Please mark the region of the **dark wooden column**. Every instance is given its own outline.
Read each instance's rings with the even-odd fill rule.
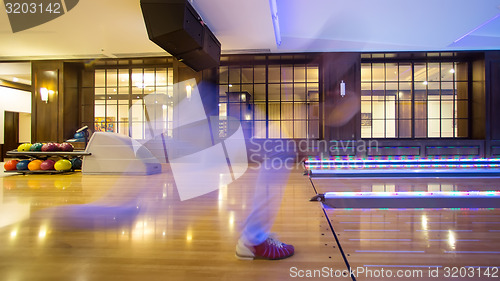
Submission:
[[[324,136],[325,140],[357,140],[361,138],[361,115],[358,111],[355,116],[346,124],[342,126],[330,126],[336,120],[330,120],[328,108],[334,108],[336,104],[340,103],[343,98],[340,95],[340,83],[344,80],[346,91],[346,95],[356,95],[361,96],[361,58],[360,53],[324,53],[322,63],[323,91],[324,113]]]
[[[78,129],[80,122],[79,118],[80,106],[80,77],[79,72],[82,64],[72,63],[66,63],[62,61],[34,61],[32,64],[32,83],[33,87],[32,104],[32,142],[61,142],[72,137],[76,129]],[[40,92],[41,87],[52,91],[47,102],[41,101]]]

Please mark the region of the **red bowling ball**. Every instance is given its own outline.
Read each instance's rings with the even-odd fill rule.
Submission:
[[[51,152],[58,151],[59,149],[58,145],[55,143],[47,143],[42,146],[42,151],[45,152]]]
[[[72,152],[74,149],[73,145],[69,143],[62,143],[58,145],[60,146],[59,147],[60,151],[68,152]]]
[[[54,170],[54,166],[55,162],[54,160],[49,159],[44,161],[43,161],[41,165],[40,166],[41,169],[44,170]]]

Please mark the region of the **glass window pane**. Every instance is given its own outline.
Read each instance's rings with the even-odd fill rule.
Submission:
[[[268,67],[268,82],[271,83],[279,83],[281,82],[280,71],[280,66],[275,66],[273,65]]]
[[[153,68],[146,68],[148,69],[144,69],[144,87],[154,87],[155,83],[155,69]]]
[[[382,98],[382,100],[378,99],[376,100],[374,99],[372,103],[372,118],[375,119],[384,119],[385,115],[385,103]]]
[[[307,82],[319,82],[319,68],[316,66],[307,66]]]
[[[228,84],[228,67],[226,66],[220,66],[219,69],[219,83],[222,84]]]
[[[418,119],[414,121],[415,125],[415,137],[418,138],[426,138],[427,136],[427,120],[423,119]]]
[[[282,121],[281,124],[281,138],[293,138],[293,121]]]
[[[253,83],[253,67],[243,67],[241,71],[242,71],[241,75],[242,83]]]
[[[319,101],[319,87],[318,83],[308,83],[307,86],[307,99],[310,101]]]
[[[457,96],[458,99],[468,99],[468,82],[456,82],[455,84]]]
[[[254,67],[254,82],[257,83],[266,83],[266,70],[265,66],[259,65],[258,65]]]
[[[110,69],[106,70],[106,86],[109,87],[115,87],[119,84],[117,84],[118,74],[118,70],[116,69]]]
[[[375,63],[373,64],[372,65],[372,81],[385,81],[385,71],[384,64],[382,63]]]
[[[371,101],[366,101],[362,100],[361,103],[361,111],[362,115],[364,113],[369,114],[370,117],[371,115]],[[366,116],[368,116],[367,114]]]
[[[362,65],[361,63],[361,82],[371,82],[371,64],[367,63],[363,63]]]
[[[269,121],[269,138],[281,138],[281,130],[280,121]]]
[[[385,69],[386,73],[385,75],[386,75],[385,81],[398,81],[398,76],[399,78],[398,71],[398,64],[396,63],[386,63]]]
[[[281,68],[281,82],[293,82],[293,66],[291,65],[282,65]]]
[[[415,118],[418,119],[423,119],[427,118],[427,102],[425,101],[415,101]]]
[[[441,115],[440,110],[440,101],[428,101],[428,118],[440,118]]]
[[[385,126],[385,133],[386,133],[385,137],[390,138],[395,138],[396,136],[396,120],[394,119],[386,119]]]
[[[468,119],[457,119],[456,122],[457,122],[457,126],[455,132],[455,136],[458,137],[468,137]]]
[[[157,69],[156,70],[156,85],[157,87],[162,86],[166,86],[167,84],[167,69],[165,68],[159,68]]]
[[[307,104],[305,103],[294,103],[294,111],[293,115],[296,120],[299,119],[307,119]]]
[[[400,63],[399,66],[399,81],[411,82],[412,80],[412,71],[411,64],[407,63]]]
[[[440,137],[440,119],[428,119],[428,137]]]
[[[95,87],[105,87],[106,85],[106,72],[105,70],[97,69],[95,71]]]
[[[294,138],[307,138],[307,122],[305,121],[294,121]]]
[[[454,102],[452,101],[444,101],[444,99],[441,103],[441,112],[440,117],[443,118],[453,118],[454,114]]]
[[[257,138],[266,138],[266,122],[264,121],[255,121],[254,124],[254,136]]]
[[[266,85],[264,84],[254,84],[254,101],[265,101],[266,99]]]
[[[428,81],[427,78],[427,74],[426,69],[427,67],[425,63],[415,63],[414,66],[414,81],[417,82],[421,82]]]
[[[412,117],[412,110],[411,101],[399,101],[399,105],[398,118],[403,119],[411,119]]]
[[[278,103],[272,102],[274,103],[269,103],[269,120],[279,120],[281,119],[280,110],[280,103]]]
[[[293,103],[282,103],[281,106],[281,120],[293,120],[294,116],[293,109]]]
[[[305,65],[294,65],[294,81],[295,83],[302,82],[306,82],[305,71]]]
[[[306,84],[304,83],[295,83],[294,86],[294,100],[297,101],[305,101],[306,99]]]
[[[460,101],[456,101],[456,104],[457,118],[468,118],[468,104],[469,104],[467,100],[458,100]]]
[[[454,63],[441,63],[441,81],[454,81],[454,77],[455,73]]]
[[[281,100],[284,101],[293,101],[293,84],[282,84],[281,87]]]
[[[269,84],[268,87],[268,91],[269,101],[279,101],[280,99],[280,84]]]
[[[241,73],[241,69],[238,67],[230,67],[229,70],[229,83],[232,84],[239,84],[241,80],[240,77]]]
[[[385,136],[385,121],[383,120],[373,120],[372,123],[372,137],[375,138],[384,138]]]
[[[438,63],[428,63],[427,71],[428,79],[427,81],[431,82],[432,81],[440,81],[440,64]]]
[[[441,137],[453,137],[454,135],[454,124],[453,119],[441,119]]]
[[[401,138],[411,138],[412,130],[412,124],[411,120],[399,120],[398,125],[398,137]]]
[[[255,120],[266,120],[266,104],[264,103],[257,103],[255,104],[254,105],[254,116]]]

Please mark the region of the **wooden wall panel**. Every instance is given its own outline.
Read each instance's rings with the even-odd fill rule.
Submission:
[[[324,113],[324,136],[326,140],[355,140],[361,138],[361,132],[360,103],[359,98],[361,94],[361,58],[360,53],[324,53],[322,61],[322,66]],[[346,115],[354,114],[353,118],[345,124],[340,126],[330,126],[338,120],[332,120],[331,110],[328,108],[334,108],[338,104],[344,99],[353,97],[356,94],[359,104],[356,108],[346,107]],[[342,98],[340,95],[340,85],[341,81],[345,81],[346,93],[346,97]]]

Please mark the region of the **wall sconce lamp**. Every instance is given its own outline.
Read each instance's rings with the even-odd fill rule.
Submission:
[[[39,89],[41,99],[43,102],[48,103],[49,94],[53,94],[54,92],[53,90],[49,90],[46,88],[40,88],[40,91]]]
[[[340,84],[340,93],[341,97],[344,97],[346,95],[345,88],[345,84],[343,80],[342,80]]]

